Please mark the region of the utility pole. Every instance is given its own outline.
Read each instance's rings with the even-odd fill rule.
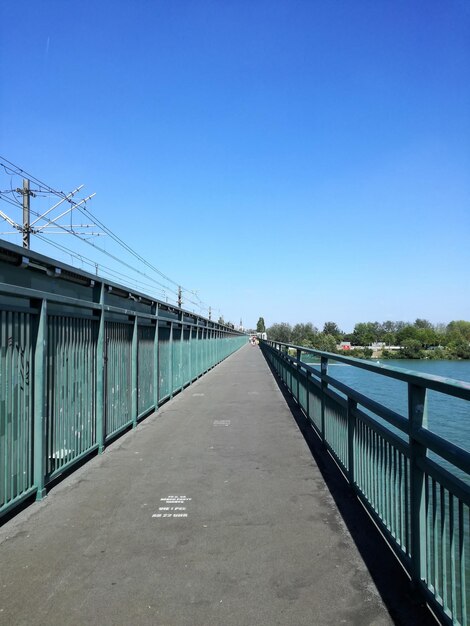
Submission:
[[[209,307],[209,320],[211,320],[211,318],[212,312],[211,307]]]
[[[30,248],[30,231],[31,233],[30,224],[30,196],[35,196],[35,194],[30,191],[30,183],[29,179],[23,179],[23,189],[17,189],[18,192],[22,194],[23,198],[23,217],[22,232],[23,248],[28,249]]]
[[[178,287],[178,308],[182,309],[182,288],[180,287]]]

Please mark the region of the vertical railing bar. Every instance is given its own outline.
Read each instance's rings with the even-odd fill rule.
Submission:
[[[0,435],[0,507],[4,506],[7,501],[5,480],[7,474],[6,470],[7,444],[6,430],[8,419],[8,402],[9,392],[8,367],[9,349],[6,331],[6,315],[4,311],[0,309],[0,345],[5,346],[4,359],[0,351],[0,373],[1,379],[5,381],[5,411],[4,418],[5,422],[4,426],[3,435]]]
[[[390,522],[389,499],[389,445],[387,441],[383,438],[383,490],[384,502],[383,504],[385,520],[385,524],[388,530],[391,530]]]
[[[55,469],[54,464],[56,463],[55,458],[62,434],[60,417],[62,413],[62,403],[61,399],[62,393],[62,385],[63,383],[61,375],[63,371],[63,362],[61,342],[62,340],[62,326],[60,323],[60,317],[50,319],[57,323],[56,331],[57,335],[57,345],[56,352],[57,358],[53,360],[51,369],[52,373],[49,383],[56,390],[55,406],[56,410],[53,415],[48,416],[51,421],[51,426],[53,434],[53,444],[50,457],[51,472]]]
[[[426,526],[425,525],[426,534],[425,542],[426,548],[426,567],[425,580],[428,587],[432,584],[432,571],[431,573],[432,555],[431,549],[432,541],[432,536],[430,528],[430,518],[432,505],[430,499],[431,501],[429,482],[431,478],[425,475],[424,482],[425,490],[425,504]]]
[[[415,433],[427,424],[426,399],[426,388],[408,383],[408,413],[410,425],[409,439],[410,453],[410,473],[411,533],[411,573],[413,582],[417,584],[424,579],[426,568],[425,560],[426,556],[425,541],[424,477],[424,473],[420,464],[426,456],[426,448],[415,437]]]
[[[10,489],[11,499],[13,499],[17,494],[15,486],[15,468],[17,456],[17,447],[15,443],[17,440],[17,417],[19,408],[19,404],[21,395],[18,383],[21,374],[20,365],[20,348],[19,344],[17,316],[15,313],[12,313],[12,318],[11,335],[14,339],[15,349],[15,370],[17,383],[15,392],[12,398],[12,409],[13,407],[11,426],[11,450],[9,474],[10,474]]]
[[[433,562],[433,574],[434,592],[436,597],[439,597],[441,587],[439,577],[439,563],[438,559],[439,555],[438,540],[438,518],[437,495],[437,482],[433,477],[432,482],[432,540]]]
[[[105,287],[102,283],[100,293],[100,304],[95,366],[96,370],[96,396],[95,400],[96,406],[96,437],[100,455],[104,450],[106,425],[105,424],[105,408],[107,377],[106,373],[107,365],[107,347],[105,337],[105,313],[104,309]]]
[[[377,512],[378,504],[377,506],[378,498],[378,456],[377,437],[377,433],[371,429],[371,466],[372,470],[371,475],[371,485],[372,505]]]
[[[44,447],[45,393],[45,376],[47,341],[47,303],[46,299],[41,299],[39,307],[39,313],[34,352],[35,356],[34,361],[34,484],[37,490],[36,495],[36,500],[41,500],[45,495],[45,467],[44,463],[45,453]]]
[[[47,414],[50,416],[45,425],[47,459],[46,472],[49,473],[51,468],[49,459],[53,444],[52,437],[52,416],[55,410],[55,390],[51,384],[50,385],[52,364],[54,360],[51,353],[52,349],[56,342],[55,333],[55,329],[51,319],[49,325],[48,348],[46,363],[46,374],[45,378],[46,394],[46,398]]]
[[[72,397],[69,401],[70,410],[74,407],[73,416],[73,430],[71,439],[74,457],[79,454],[79,449],[76,447],[80,444],[77,434],[79,431],[79,423],[81,412],[81,400],[79,392],[79,375],[81,358],[83,335],[83,320],[71,320],[70,336],[73,359],[72,375],[73,379],[71,385]],[[70,408],[70,400],[72,401]]]
[[[306,413],[307,421],[311,422],[310,417],[310,384],[311,376],[310,372],[306,369]]]
[[[323,446],[325,446],[325,405],[326,391],[329,384],[325,381],[328,371],[328,361],[327,357],[322,356],[321,359],[321,438]]]
[[[455,557],[456,552],[455,549],[455,539],[454,516],[454,495],[449,491],[449,556],[450,558],[449,563],[450,567],[451,601],[451,611],[453,618],[455,618],[457,609],[456,588],[456,567],[458,567]]]
[[[300,397],[300,367],[301,353],[301,349],[297,347],[296,351],[296,355],[297,361],[296,365],[297,385],[297,401],[299,405],[300,406],[301,406]]]
[[[138,317],[136,314],[133,320],[131,344],[131,361],[130,366],[131,372],[131,416],[133,428],[136,428],[137,424],[138,408],[138,388],[139,382],[138,377],[139,373],[138,362],[139,353],[138,336]]]
[[[357,420],[355,416],[355,411],[357,407],[357,403],[348,396],[347,405],[347,468],[349,481],[351,487],[355,487],[356,483],[355,470],[355,466],[354,443],[356,430]]]
[[[192,347],[192,340],[193,330],[192,326],[189,327],[188,346],[188,376],[190,385],[192,384],[193,380]]]
[[[400,452],[398,454],[398,469],[399,491],[399,522],[400,544],[404,552],[408,555],[406,540],[406,523],[405,512],[406,502],[404,468],[406,461],[405,455]]]
[[[86,431],[88,424],[88,411],[91,407],[89,402],[88,393],[92,385],[92,379],[88,359],[88,352],[90,344],[90,338],[89,333],[90,323],[86,320],[82,320],[82,325],[83,329],[82,336],[82,344],[80,360],[80,375],[79,379],[80,391],[80,402],[81,406],[80,413],[78,446],[79,454],[82,454],[88,447],[88,439]]]
[[[54,451],[56,456],[55,461],[55,466],[56,468],[61,464],[60,459],[60,451],[64,438],[65,425],[64,424],[65,419],[64,414],[64,391],[67,381],[67,368],[65,341],[65,335],[64,320],[61,316],[60,321],[60,359],[61,367],[55,371],[55,376],[60,376],[60,380],[59,413],[58,417],[59,421],[59,438],[56,442],[56,447]],[[54,387],[56,383],[54,379],[53,383]],[[56,459],[58,455],[59,460]]]
[[[445,507],[445,492],[444,487],[440,485],[440,551],[441,573],[442,578],[441,583],[443,607],[447,607],[447,570],[446,547],[445,549],[447,529]]]
[[[465,530],[464,505],[460,498],[458,503],[459,507],[459,552],[460,586],[460,600],[461,618],[462,626],[467,626],[467,611],[466,566],[465,537],[466,537]],[[468,525],[470,529],[470,508],[469,513]]]
[[[403,476],[403,501],[404,505],[403,516],[403,528],[404,532],[405,548],[406,554],[410,555],[410,534],[409,530],[410,524],[409,497],[409,462],[408,458],[404,454],[402,458]]]
[[[387,493],[387,507],[388,527],[393,537],[393,494],[392,490],[393,484],[393,467],[392,452],[393,448],[391,443],[387,442],[387,477],[386,481]]]
[[[388,527],[387,502],[387,486],[386,482],[387,472],[387,443],[384,438],[380,437],[381,443],[381,508],[383,517],[383,521],[387,529]]]
[[[401,497],[399,479],[399,463],[400,453],[394,446],[393,451],[393,491],[392,495],[393,503],[394,535],[397,542],[400,547],[402,546],[400,529],[399,524],[400,499]]]
[[[25,480],[26,476],[25,464],[27,458],[24,453],[24,442],[27,435],[27,413],[29,386],[29,377],[28,373],[29,365],[29,360],[27,338],[26,314],[22,312],[19,315],[20,338],[23,354],[23,389],[21,407],[21,411],[19,415],[18,463],[18,493],[20,494],[24,492],[26,484]]]
[[[155,325],[154,341],[153,348],[153,355],[154,371],[153,375],[154,393],[154,410],[157,411],[159,406],[160,397],[159,380],[160,376],[159,355],[159,330],[158,307],[156,310],[156,317],[154,321]]]
[[[173,322],[170,322],[169,346],[169,370],[170,392],[170,398],[174,397],[173,396],[174,383],[173,380]]]
[[[384,512],[384,495],[383,491],[384,483],[384,463],[383,459],[384,447],[384,442],[381,436],[377,433],[378,460],[377,467],[378,475],[377,485],[378,489],[377,494],[377,507],[379,516],[385,525],[386,523],[385,515]]]
[[[25,370],[24,365],[25,361],[24,352],[24,348],[21,325],[21,314],[16,313],[15,316],[16,336],[18,337],[19,353],[19,364],[20,368],[19,375],[19,380],[18,403],[16,417],[16,439],[14,459],[14,476],[13,485],[15,496],[21,493],[20,472],[21,454],[20,456],[21,428],[21,418],[23,411],[23,403],[25,388],[24,374]]]
[[[7,469],[8,445],[8,421],[11,384],[10,380],[12,371],[9,366],[10,358],[10,347],[8,339],[8,312],[2,310],[0,313],[1,329],[1,345],[5,347],[5,358],[0,361],[1,368],[0,372],[5,383],[5,416],[4,435],[0,439],[0,503],[2,506],[8,502],[7,487],[7,478],[8,474]]]

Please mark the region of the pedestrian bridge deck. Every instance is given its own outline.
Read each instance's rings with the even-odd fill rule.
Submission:
[[[68,624],[237,625],[286,625],[359,624],[424,623],[422,607],[412,605],[396,561],[370,546],[370,524],[354,497],[334,479],[335,468],[329,459],[317,463],[294,420],[293,415],[259,349],[247,345],[171,400],[133,430],[51,490],[47,499],[24,510],[0,528],[0,624]]]

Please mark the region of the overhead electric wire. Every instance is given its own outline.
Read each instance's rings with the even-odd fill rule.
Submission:
[[[115,241],[125,249],[132,255],[169,282],[189,293],[194,293],[194,291],[183,287],[177,282],[173,280],[162,272],[143,257],[135,251],[108,227],[102,222],[85,206],[85,207],[77,209],[82,213],[86,212],[95,222],[98,225]]]
[[[87,208],[77,208],[81,212],[86,211],[96,223],[100,227],[117,243],[132,255],[163,278],[178,287],[183,291],[189,293],[198,297],[195,291],[182,286],[178,283],[162,272],[134,250],[109,228],[102,222]],[[55,190],[46,183],[35,177],[10,161],[4,157],[0,156],[0,159],[8,163],[9,168],[3,164],[4,170],[15,168],[18,175],[26,176],[31,180],[44,187],[52,193],[67,200],[72,205],[78,204],[66,196],[64,192]]]
[[[135,268],[124,261],[118,257],[115,256],[101,247],[97,246],[90,241],[80,236],[79,234],[72,231],[68,231],[65,227],[55,224],[64,230],[70,233],[81,241],[86,243],[107,256],[127,267],[133,271],[156,283],[161,287],[171,292],[176,295],[179,295],[170,288],[160,283],[149,276],[143,272]]]
[[[8,203],[16,208],[20,208],[21,210],[22,206],[21,203],[19,203],[9,198],[5,197],[1,194],[0,193],[0,198],[4,201]]]
[[[192,295],[196,297],[200,304],[195,302],[186,296],[185,301],[189,302],[201,309],[208,306],[199,298],[196,291],[183,287],[178,283],[162,272],[133,249],[100,220],[86,207],[77,207],[78,211],[85,215],[85,212],[93,219],[95,223],[119,245],[138,260],[165,280],[181,289],[181,291]],[[0,156],[0,160],[5,162],[0,164],[6,172],[15,175],[26,177],[45,189],[37,190],[41,193],[46,190],[50,193],[62,198],[75,207],[78,204],[70,198],[62,191],[55,190],[46,183],[13,163],[4,157]],[[82,241],[92,246],[107,256],[136,272],[155,282],[161,287],[178,296],[179,294],[169,287],[157,281],[121,260],[110,253],[70,230],[64,228],[65,231],[72,234]],[[2,198],[6,201],[9,199]]]
[[[106,273],[114,275],[118,277],[133,281],[138,284],[148,289],[155,289],[155,285],[136,280],[136,278],[112,269],[101,263],[99,263],[80,253],[72,251],[58,243],[50,241],[39,233],[37,236],[39,239],[64,253],[94,268],[98,267],[100,270],[100,275]],[[162,292],[166,297],[166,291],[162,287],[156,290]]]

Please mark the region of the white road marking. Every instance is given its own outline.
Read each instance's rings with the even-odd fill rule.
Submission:
[[[167,506],[160,506],[157,513],[152,514],[152,518],[188,518],[187,507],[185,506],[173,506],[176,505],[183,504],[192,500],[190,497],[176,495],[172,495],[164,498],[160,498],[161,503],[162,501]]]

